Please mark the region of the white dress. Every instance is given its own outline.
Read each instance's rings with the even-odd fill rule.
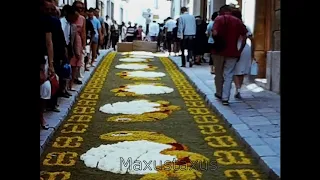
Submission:
[[[241,54],[240,59],[237,63],[235,69],[235,75],[246,75],[250,74],[251,64],[252,59],[251,52],[251,40],[249,39],[248,38],[245,46]],[[252,33],[250,29],[246,25],[248,31],[247,36],[252,35]],[[238,49],[240,49],[241,45],[241,36],[240,39],[238,41]]]

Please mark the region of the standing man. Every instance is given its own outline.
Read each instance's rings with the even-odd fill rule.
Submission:
[[[132,26],[131,22],[128,22],[129,27],[127,29],[126,34],[127,42],[133,42],[133,41],[135,37],[135,30],[134,26]]]
[[[212,52],[214,61],[215,69],[215,81],[216,91],[215,95],[218,99],[222,99],[222,105],[229,105],[229,100],[235,68],[236,64],[239,59],[242,52],[246,44],[246,38],[247,30],[241,20],[233,16],[232,15],[232,9],[229,5],[225,5],[220,8],[219,15],[215,20],[212,31],[212,35],[214,39],[215,43],[214,48]],[[237,46],[240,35],[242,40],[240,50]]]
[[[112,23],[112,22],[109,17],[110,16],[106,15],[106,21],[104,22],[105,28],[105,34],[104,45],[105,49],[109,49],[110,45],[110,38],[111,34],[110,30]]]
[[[100,10],[99,8],[95,8],[95,10],[94,14],[99,21],[101,26],[102,37],[99,37],[99,39],[104,39],[105,30],[104,21],[103,17],[100,17]],[[102,44],[99,44],[97,49],[97,53],[99,56],[99,51],[100,47],[100,45],[102,49]]]
[[[187,49],[188,51],[187,60],[189,63],[189,67],[192,67],[192,60],[193,54],[192,52],[193,46],[192,42],[193,43],[196,33],[196,22],[195,17],[191,15],[188,13],[188,9],[186,7],[182,7],[181,10],[182,15],[181,15],[179,19],[178,30],[177,35],[180,40],[181,38],[181,44],[182,58],[181,56],[182,62],[182,66],[180,67],[186,67],[186,63],[184,50]]]
[[[99,20],[94,16],[95,9],[91,8],[90,7],[88,16],[94,28],[95,34],[94,38],[92,38],[91,47],[92,53],[91,66],[93,66],[93,62],[95,61],[97,53],[98,45],[98,44],[102,42],[102,38],[103,36],[101,30],[101,24]]]
[[[166,35],[166,41],[169,54],[170,57],[172,49],[173,37],[173,30],[176,26],[176,21],[175,21],[170,17],[168,17],[166,22],[164,26],[165,33]]]
[[[160,28],[158,22],[157,24],[155,20],[154,19],[152,23],[150,23],[149,28],[149,35],[151,39],[152,43],[153,42],[157,40],[158,33],[159,35]]]

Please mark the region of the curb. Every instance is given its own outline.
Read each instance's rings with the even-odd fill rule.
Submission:
[[[89,74],[88,76],[83,78],[83,83],[78,90],[76,90],[70,98],[66,99],[59,98],[59,102],[58,103],[60,104],[61,112],[57,113],[53,112],[48,112],[45,116],[46,119],[51,119],[52,121],[48,122],[52,128],[48,130],[40,130],[40,156],[41,156],[47,145],[52,138],[57,129],[58,129],[69,113],[69,112],[78,98],[78,97],[80,93],[87,84],[96,70],[107,55],[111,52],[112,52],[112,49],[110,49],[105,51],[105,52],[98,61],[92,71],[88,72]],[[55,118],[54,119],[50,118],[50,116],[54,116]]]
[[[225,106],[222,105],[220,101],[216,99],[213,92],[196,76],[192,72],[188,75],[183,71],[177,62],[172,59],[168,57],[173,63],[176,67],[187,79],[205,101],[209,108],[215,112],[220,118],[224,120],[231,131],[236,137],[247,149],[250,154],[259,161],[259,165],[261,165],[263,169],[271,179],[280,180],[280,171],[279,175],[269,166],[266,158],[273,157],[271,156],[266,157],[259,154],[245,138],[241,136],[241,130],[250,130],[250,128],[239,119],[237,115],[233,113],[232,109],[225,109]],[[211,94],[205,94],[209,92]],[[200,88],[202,85],[203,89]]]

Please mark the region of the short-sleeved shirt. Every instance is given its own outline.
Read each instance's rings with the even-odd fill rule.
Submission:
[[[216,18],[212,29],[217,31],[218,35],[222,37],[225,41],[226,42],[226,46],[224,50],[218,53],[213,50],[213,53],[219,55],[227,57],[240,57],[240,53],[237,47],[237,43],[240,36],[244,36],[247,34],[247,30],[242,21],[239,19],[231,15],[225,14],[227,15],[221,15]]]
[[[93,26],[95,33],[95,38],[98,38],[99,36],[99,29],[101,29],[101,24],[99,20],[95,17],[94,17],[90,20]]]
[[[165,23],[164,27],[167,28],[167,32],[171,32],[174,30],[172,29],[176,27],[176,21],[175,21],[171,19],[169,20]]]
[[[209,35],[208,42],[209,44],[213,44],[214,42],[214,40],[212,36],[212,30],[214,23],[214,21],[210,21],[210,22],[207,26],[207,31],[208,37]]]

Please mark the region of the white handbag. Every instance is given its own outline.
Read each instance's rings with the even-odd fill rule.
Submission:
[[[251,66],[251,70],[250,74],[255,76],[258,75],[258,64],[256,60],[254,59],[252,62]]]

